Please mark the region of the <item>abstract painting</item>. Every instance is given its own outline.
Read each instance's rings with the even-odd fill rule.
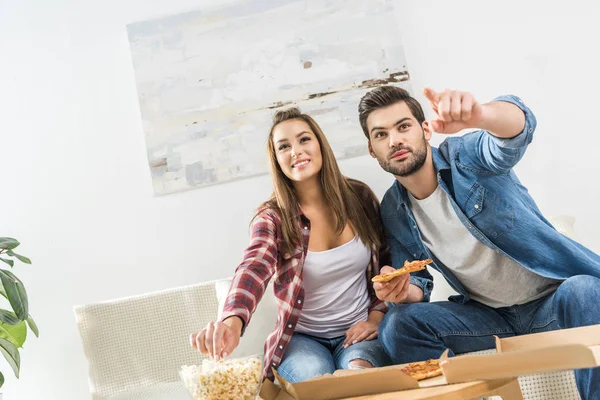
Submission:
[[[366,140],[358,124],[357,105],[360,97],[372,87],[389,83],[409,89],[410,81],[393,2],[388,0],[254,0],[232,2],[218,8],[195,11],[127,25],[149,164],[155,194],[159,195],[267,174],[266,140],[273,115],[276,110],[294,105],[315,118],[325,132],[338,160],[367,154]]]

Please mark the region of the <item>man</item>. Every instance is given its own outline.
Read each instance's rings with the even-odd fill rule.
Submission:
[[[430,122],[426,121],[420,104],[404,89],[388,86],[372,90],[361,99],[359,106],[360,123],[369,141],[369,151],[383,169],[396,176],[396,181],[383,197],[381,214],[395,269],[408,260],[432,258],[434,262],[430,266],[439,271],[459,294],[446,302],[428,303],[433,284],[432,277],[426,270],[374,285],[379,299],[396,304],[387,314],[379,328],[380,340],[396,364],[438,357],[448,348],[451,355],[494,347],[493,336],[505,337],[600,323],[600,256],[556,231],[544,217],[513,171],[532,139],[536,124],[535,117],[518,97],[502,96],[487,104],[480,104],[470,93],[457,91],[435,92],[428,88],[424,92],[437,118]],[[600,399],[600,369],[577,370],[576,377],[579,392],[586,399]],[[460,137],[449,137],[437,149],[429,144],[432,133],[451,134],[470,128],[477,129]],[[384,267],[381,272],[393,272],[392,267]]]

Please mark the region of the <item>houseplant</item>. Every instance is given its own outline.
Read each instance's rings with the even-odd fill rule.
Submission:
[[[4,297],[8,302],[11,309],[0,308],[0,351],[13,370],[17,378],[19,377],[20,363],[20,357],[19,350],[23,345],[27,336],[27,326],[37,337],[39,334],[38,329],[34,321],[29,314],[28,300],[26,292],[22,282],[8,269],[0,268],[0,295]],[[21,243],[12,238],[0,237],[0,261],[8,265],[12,268],[17,260],[27,264],[31,264],[31,260],[12,251]],[[4,383],[4,375],[0,371],[0,388]]]

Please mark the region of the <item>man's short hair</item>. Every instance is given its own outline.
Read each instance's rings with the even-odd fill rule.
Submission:
[[[414,98],[410,94],[407,90],[393,86],[380,86],[366,93],[360,100],[358,108],[360,124],[366,137],[370,140],[367,124],[367,118],[373,111],[390,106],[398,102],[405,102],[410,110],[412,114],[419,124],[422,124],[425,120],[424,112],[419,102]]]

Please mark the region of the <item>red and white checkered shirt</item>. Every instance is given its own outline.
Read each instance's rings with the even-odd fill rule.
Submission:
[[[264,377],[273,380],[272,368],[278,368],[300,316],[304,300],[304,294],[302,271],[308,248],[310,232],[310,221],[299,211],[297,217],[302,233],[302,238],[291,253],[284,251],[281,221],[278,212],[266,208],[259,214],[252,224],[251,241],[245,252],[243,261],[237,268],[224,306],[222,320],[232,316],[237,316],[242,319],[245,328],[250,323],[251,317],[264,293],[270,279],[274,278],[274,292],[278,309],[278,316],[275,328],[269,335],[264,345]],[[370,220],[374,222],[384,244],[379,212],[379,201],[367,185],[359,181],[348,179],[354,190],[363,201],[363,206]],[[387,245],[379,249],[371,248],[372,259],[366,271],[371,302],[369,310],[387,311],[386,305],[377,298],[372,288],[371,277],[379,273],[380,260],[388,261]]]

